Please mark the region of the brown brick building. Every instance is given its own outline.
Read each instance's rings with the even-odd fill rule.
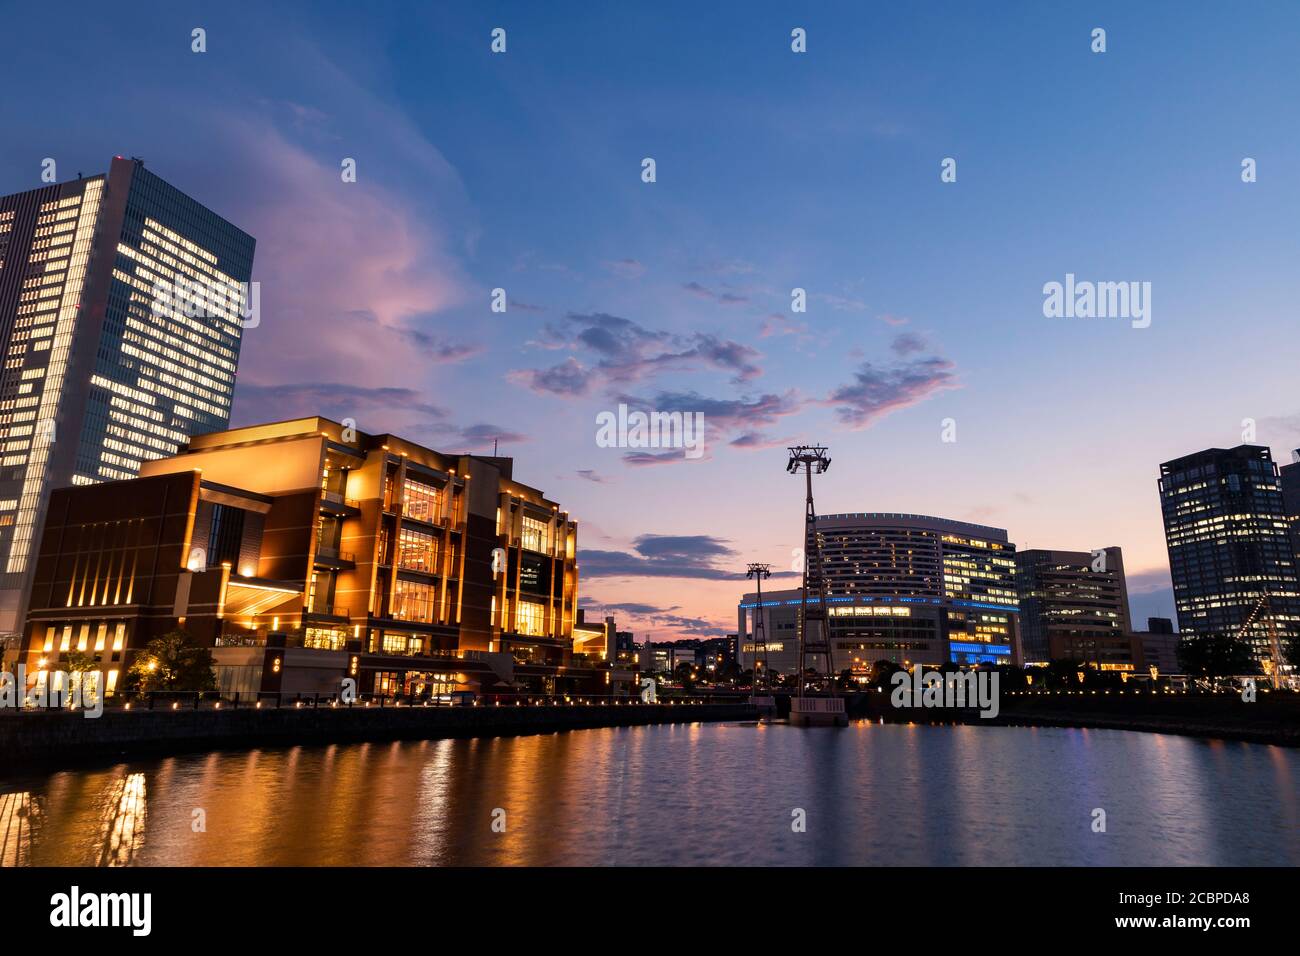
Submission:
[[[512,480],[512,458],[443,454],[392,435],[369,435],[324,418],[307,418],[198,436],[178,455],[144,464],[140,479],[56,490],[50,501],[24,633],[24,658],[31,673],[75,651],[94,655],[114,688],[135,652],[179,624],[213,648],[223,690],[329,693],[353,675],[362,694],[446,693],[453,689],[613,692],[631,680],[595,653],[573,652],[577,596],[576,523],[540,491]]]

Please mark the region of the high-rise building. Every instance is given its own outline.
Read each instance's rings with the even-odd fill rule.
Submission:
[[[818,516],[815,530],[822,540],[834,669],[864,671],[877,659],[905,665],[913,663],[1021,663],[1015,576],[1015,549],[1004,530],[966,522],[909,514],[863,513]],[[769,669],[786,675],[797,670],[797,654],[799,589],[764,592],[761,610],[755,593],[744,595],[738,608],[739,662],[743,670],[752,667],[755,653],[752,614],[764,614]]]
[[[1086,661],[1102,666],[1135,665],[1128,650],[1130,625],[1129,608],[1121,548],[1109,547],[1092,552],[1031,549],[1016,554],[1016,576],[1022,641],[1025,663],[1044,663],[1054,659]]]
[[[1158,481],[1180,633],[1185,637],[1213,635],[1240,636],[1249,642],[1258,660],[1274,659],[1274,640],[1282,651],[1300,632],[1300,592],[1278,469],[1267,446],[1241,445],[1231,449],[1213,448],[1163,463]]]
[[[144,168],[142,162],[117,157],[108,173],[0,197],[0,463],[0,635],[13,635],[18,629],[49,493],[53,488],[134,477],[142,462],[174,453],[191,435],[222,429],[228,424],[242,332],[249,309],[254,239]]]
[[[541,491],[513,480],[512,458],[444,454],[392,435],[370,435],[323,418],[308,418],[197,436],[181,454],[145,463],[139,478],[53,492],[26,621],[25,662],[31,675],[74,652],[93,656],[112,686],[150,640],[180,626],[212,649],[223,691],[331,693],[350,675],[361,693],[390,696],[469,689],[482,693],[515,689],[615,693],[622,678],[607,657],[614,621],[577,631],[576,523]]]
[[[1300,568],[1300,448],[1292,452],[1292,462],[1279,468],[1284,510],[1288,524],[1293,554]]]

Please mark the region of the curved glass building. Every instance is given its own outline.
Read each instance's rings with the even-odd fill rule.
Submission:
[[[875,660],[890,660],[904,666],[914,663],[1021,663],[1015,576],[1015,547],[1002,529],[923,515],[883,513],[819,515],[815,532],[821,536],[835,669],[864,673]],[[786,674],[794,670],[800,593],[796,589],[766,593],[760,610],[753,594],[745,595],[738,609],[742,667],[753,666],[752,613],[765,613],[770,668]]]

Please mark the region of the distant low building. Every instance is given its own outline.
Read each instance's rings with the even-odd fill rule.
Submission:
[[[688,664],[703,671],[711,664],[716,668],[725,658],[725,640],[705,641],[697,639],[682,639],[677,641],[643,644],[640,658],[642,671],[671,675],[683,664]]]
[[[622,664],[631,664],[639,660],[640,645],[635,643],[633,631],[616,631],[616,660]]]
[[[1177,674],[1182,672],[1177,660],[1177,646],[1181,636],[1173,631],[1157,631],[1149,625],[1148,631],[1135,633],[1135,637],[1141,641],[1146,668],[1155,667],[1160,675]],[[1153,622],[1162,619],[1148,619]]]
[[[1059,635],[1050,637],[1049,654],[1050,661],[1069,661],[1079,664],[1088,664],[1100,671],[1111,671],[1141,673],[1148,667],[1144,643],[1138,635],[1118,632],[1111,634],[1087,637],[1070,637]]]

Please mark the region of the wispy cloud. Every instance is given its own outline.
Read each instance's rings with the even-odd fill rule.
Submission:
[[[467,426],[437,425],[428,429],[439,437],[439,441],[444,445],[451,444],[469,451],[479,451],[492,448],[494,444],[505,445],[521,444],[531,441],[530,436],[499,425],[487,423],[480,423]]]
[[[897,335],[891,343],[890,347],[892,351],[901,356],[904,356],[923,351],[927,348],[924,337],[916,333],[908,332]]]
[[[548,349],[566,349],[584,354],[587,364],[572,355],[549,368],[513,370],[507,380],[538,392],[568,397],[584,395],[599,386],[638,381],[658,373],[703,368],[731,371],[735,383],[747,382],[761,374],[759,351],[741,343],[704,332],[683,335],[652,329],[631,320],[606,313],[568,313],[562,323],[549,323],[536,345]]]
[[[808,404],[797,392],[791,390],[781,394],[769,393],[750,398],[721,399],[708,397],[693,391],[661,391],[645,397],[622,392],[614,399],[634,410],[690,414],[701,413],[704,417],[706,450],[716,443],[728,443],[737,448],[751,450],[780,444],[781,440],[767,437],[765,430],[798,413]],[[689,462],[678,449],[667,452],[627,452],[622,459],[627,465],[641,466]]]
[[[957,387],[953,362],[939,357],[927,357],[887,366],[881,366],[865,363],[855,372],[853,381],[834,390],[825,403],[834,407],[836,416],[841,423],[855,430],[867,427],[888,414],[914,405],[941,391]]]
[[[646,266],[637,260],[630,258],[602,262],[603,269],[620,278],[631,279],[640,278],[646,271]]]
[[[300,383],[277,385],[243,385],[238,392],[232,424],[238,426],[273,420],[267,413],[268,409],[275,409],[274,420],[320,415],[337,420],[351,418],[363,429],[381,430],[384,426],[377,423],[387,419],[389,410],[397,406],[424,417],[443,418],[448,413],[441,407],[424,401],[422,393],[415,389],[395,387],[366,387],[340,383]],[[370,417],[377,420],[374,425],[369,422]]]
[[[704,286],[695,280],[682,284],[683,289],[696,297],[728,305],[739,305],[749,301],[749,296],[729,291],[717,291]]]
[[[728,581],[745,579],[745,570],[731,567],[737,556],[727,540],[708,535],[667,535],[645,534],[632,541],[633,552],[579,549],[579,561],[584,577],[673,577]],[[773,572],[774,577],[793,576],[796,572]]]

